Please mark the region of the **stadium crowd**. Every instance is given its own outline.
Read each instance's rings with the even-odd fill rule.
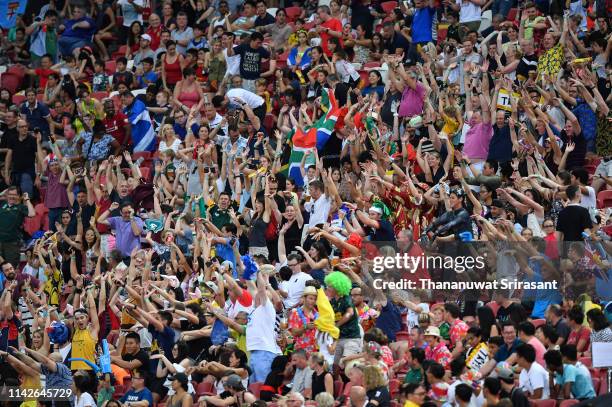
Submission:
[[[609,1],[435,0],[386,1],[368,0],[243,1],[53,0],[27,2],[26,12],[3,30],[0,48],[0,291],[0,403],[12,406],[139,407],[350,406],[355,407],[480,406],[567,406],[609,394],[606,370],[593,365],[612,338],[612,197],[611,34]],[[534,283],[534,289],[502,290],[373,289],[373,280],[460,282],[492,281],[501,278]],[[392,266],[381,274],[371,271],[375,257],[402,255],[443,259],[481,255],[484,267],[450,268],[434,262],[408,271]],[[5,396],[7,389],[71,389],[70,397],[41,401],[30,391],[18,399]],[[559,289],[537,288],[545,281],[557,281]]]

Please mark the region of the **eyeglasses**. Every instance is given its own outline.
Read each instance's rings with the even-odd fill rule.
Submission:
[[[300,264],[298,263],[294,263],[292,264],[287,264],[287,266],[292,267],[298,266]]]
[[[545,224],[547,225],[543,225],[544,228],[553,227],[555,226],[552,224]]]

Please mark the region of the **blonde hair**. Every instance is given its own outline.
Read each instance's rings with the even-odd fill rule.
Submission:
[[[320,353],[313,353],[310,358],[311,361],[319,365],[323,366],[323,367],[327,372],[328,368],[328,365],[324,356]]]
[[[331,407],[333,406],[335,401],[333,396],[330,394],[326,392],[321,392],[323,393],[319,393],[315,398],[316,403],[317,402],[318,407]]]
[[[364,386],[367,391],[383,386],[387,386],[387,382],[381,370],[378,366],[374,365],[368,365],[363,368],[363,380]]]

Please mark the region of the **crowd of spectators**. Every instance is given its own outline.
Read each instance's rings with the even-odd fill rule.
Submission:
[[[612,341],[612,195],[611,34],[609,1],[435,0],[386,1],[370,0],[216,0],[54,0],[28,3],[27,12],[2,33],[0,48],[0,386],[27,389],[70,389],[72,397],[39,403],[74,407],[350,406],[354,407],[427,406],[528,406],[544,399],[585,401],[609,392],[606,374],[592,363],[598,358],[593,345]],[[533,283],[533,289],[379,289],[375,280],[465,283],[503,279]],[[470,255],[484,259],[481,267],[454,268],[424,263],[409,272],[393,266],[379,276],[372,269],[375,257],[403,255],[453,260]],[[38,406],[33,392],[7,405]]]

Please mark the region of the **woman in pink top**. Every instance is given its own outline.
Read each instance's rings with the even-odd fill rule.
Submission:
[[[497,101],[497,96],[501,85],[499,81],[496,86],[493,98],[489,98],[488,81],[482,81],[482,92],[480,96],[480,109],[473,105],[472,100],[472,86],[466,85],[466,111],[469,119],[467,123],[470,127],[466,134],[462,153],[473,162],[481,162],[487,159],[490,142],[493,136],[492,118],[496,113],[496,105],[493,101]]]
[[[176,85],[174,91],[174,98],[178,103],[188,109],[190,109],[194,106],[197,106],[195,111],[200,111],[204,103],[204,95],[200,86],[196,79],[195,71],[190,68],[185,68],[183,71],[183,75],[184,79],[180,80]]]

